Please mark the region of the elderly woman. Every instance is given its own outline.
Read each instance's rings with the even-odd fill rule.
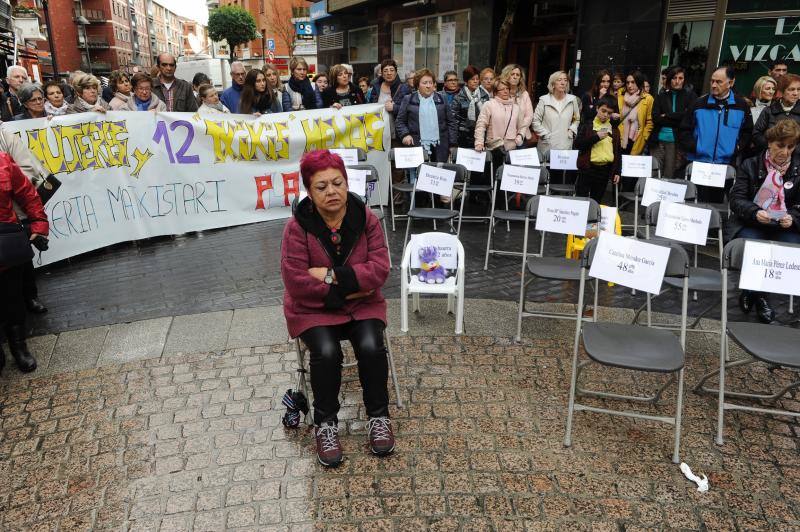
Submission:
[[[99,97],[100,93],[100,82],[94,75],[84,73],[75,77],[73,84],[75,94],[73,102],[68,110],[67,114],[72,114],[86,112],[98,112],[105,113],[108,109],[108,104]]]
[[[490,149],[495,169],[504,163],[506,152],[518,148],[524,141],[524,129],[522,114],[516,102],[510,97],[510,84],[506,79],[500,78],[495,80],[493,89],[494,97],[483,106],[476,122],[474,137],[474,149],[478,152]]]
[[[782,120],[766,131],[765,136],[768,146],[757,155],[744,161],[737,169],[737,175],[730,193],[730,205],[731,214],[725,228],[727,239],[743,238],[793,243],[800,243],[800,153],[795,149],[800,139],[800,126],[794,120]],[[743,311],[749,312],[754,304],[759,318],[764,324],[773,321],[775,313],[765,294],[742,291],[739,303]]]
[[[126,72],[120,71],[113,71],[109,79],[109,86],[113,92],[113,97],[109,102],[109,109],[114,111],[125,110],[129,110],[129,100],[132,94],[132,86],[130,77]]]
[[[213,114],[226,114],[231,112],[222,103],[215,87],[210,84],[201,84],[198,89],[198,94],[202,103],[197,111]]]
[[[152,80],[147,74],[140,72],[133,76],[131,83],[133,90],[131,98],[129,98],[127,106],[124,110],[133,111],[141,111],[166,112],[166,104],[157,97],[152,91]]]
[[[281,274],[285,286],[284,313],[291,338],[299,337],[310,351],[310,379],[314,397],[314,424],[318,459],[324,466],[337,466],[343,458],[337,429],[343,355],[339,341],[349,339],[357,359],[366,412],[369,418],[367,428],[370,450],[377,455],[390,454],[394,448],[394,439],[389,418],[387,385],[388,367],[383,335],[386,324],[386,303],[380,291],[389,274],[388,253],[379,221],[357,196],[348,192],[347,173],[342,159],[325,149],[307,153],[301,160],[300,171],[308,196],[302,200],[284,230],[281,253]]]
[[[780,78],[777,89],[781,97],[772,101],[770,105],[761,113],[753,128],[753,141],[757,149],[764,149],[768,144],[764,133],[782,120],[792,120],[800,124],[800,76],[789,73]]]
[[[17,90],[17,96],[24,109],[22,113],[14,116],[12,120],[22,120],[38,118],[43,118],[47,116],[44,107],[44,95],[39,85],[30,83],[25,83]]]
[[[762,76],[756,80],[753,88],[752,97],[752,105],[751,112],[753,123],[756,124],[763,110],[769,107],[775,95],[777,87],[777,81],[769,76]]]
[[[40,249],[45,249],[49,226],[43,205],[33,185],[7,153],[0,153],[0,233],[10,234],[19,230],[20,226],[14,205],[18,205],[26,215],[30,224],[30,237],[19,235],[22,240],[27,238]],[[26,346],[26,329],[25,325],[26,311],[23,285],[24,270],[30,259],[21,258],[12,262],[4,262],[3,254],[0,254],[0,321],[3,324],[11,353],[20,371],[28,373],[35,370],[38,365]],[[0,373],[5,365],[5,355],[0,347]]]
[[[400,104],[405,96],[411,94],[413,89],[407,84],[402,82],[398,76],[397,65],[393,59],[385,59],[380,66],[380,75],[372,85],[369,96],[369,103],[383,103],[386,110],[396,116],[399,110]]]
[[[486,67],[480,71],[480,83],[482,88],[491,96],[493,96],[494,85],[495,77],[495,72],[491,67]]]
[[[296,56],[291,58],[289,66],[291,74],[289,81],[284,86],[284,91],[282,97],[282,107],[283,111],[309,110],[318,108],[317,95],[311,81],[307,78],[308,70],[308,65],[305,59]]]
[[[569,79],[566,73],[562,71],[558,71],[550,75],[548,82],[548,94],[544,95],[539,99],[533,118],[533,128],[539,137],[537,148],[541,160],[548,160],[550,149],[563,150],[570,150],[580,122],[580,101],[576,96],[569,93]]]
[[[396,125],[396,134],[404,146],[422,146],[432,162],[446,162],[451,147],[455,148],[457,144],[457,133],[455,121],[451,120],[450,114],[446,101],[436,90],[434,74],[429,69],[421,69],[415,73],[415,84],[418,90],[414,93],[404,97],[400,105]]]
[[[69,107],[69,103],[65,101],[65,96],[63,91],[62,84],[54,80],[46,82],[43,88],[46,100],[44,104],[45,110],[48,116],[60,116],[66,114]]]

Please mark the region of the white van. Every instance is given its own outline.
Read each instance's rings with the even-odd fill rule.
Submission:
[[[219,90],[223,90],[231,85],[230,70],[230,65],[227,59],[216,59],[205,56],[192,56],[188,57],[182,57],[177,60],[176,71],[175,76],[191,83],[196,73],[201,72],[208,76],[214,86]]]

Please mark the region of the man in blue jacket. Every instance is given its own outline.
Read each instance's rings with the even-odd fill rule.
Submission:
[[[232,82],[231,86],[223,91],[220,97],[220,101],[228,108],[231,113],[239,113],[239,104],[246,75],[245,67],[242,62],[236,61],[230,65],[230,71]]]
[[[744,99],[734,93],[735,73],[732,67],[720,66],[714,72],[711,79],[710,93],[698,98],[683,117],[679,132],[679,143],[688,160],[718,164],[737,164],[737,156],[749,146],[753,129],[753,123],[748,104]],[[701,201],[720,203],[725,200],[723,189],[702,186],[698,186],[698,196]],[[732,183],[726,183],[725,190],[729,188]]]

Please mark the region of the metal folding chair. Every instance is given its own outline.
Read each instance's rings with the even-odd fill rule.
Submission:
[[[391,216],[392,228],[393,233],[396,229],[395,222],[396,219],[406,219],[408,214],[396,214],[394,202],[394,192],[407,193],[412,193],[414,189],[414,184],[409,181],[394,183],[390,172],[389,179],[390,212]],[[394,154],[394,148],[389,151],[388,157],[390,164],[390,168],[395,159]],[[425,161],[428,162],[428,155],[423,151]],[[408,169],[404,169],[407,179],[409,174]]]
[[[385,240],[389,257],[389,266],[392,267],[391,252],[389,247],[388,234],[385,211],[384,212],[382,193],[379,184],[379,175],[377,170],[373,165],[365,164],[352,165],[347,168],[366,171],[368,172],[366,181],[367,185],[366,190],[366,195],[363,199],[367,205],[370,205],[370,200],[373,189],[377,191],[379,204],[376,206],[370,206],[371,210],[382,223],[384,231]]]
[[[634,207],[634,222],[632,226],[628,224],[622,224],[623,232],[626,227],[633,227],[634,231],[632,236],[636,238],[640,238],[639,226],[641,207],[641,203],[647,179],[657,179],[641,177],[637,181],[633,192],[622,192],[618,195],[627,201],[623,206],[633,203]],[[661,181],[686,185],[686,190],[684,198],[684,202],[695,202],[697,198],[697,190],[695,184],[682,179],[668,179],[658,179]],[[618,210],[620,209],[618,203]]]
[[[680,338],[668,331],[636,325],[598,322],[596,306],[593,322],[584,323],[583,312],[585,287],[598,239],[593,239],[584,248],[581,259],[579,297],[573,348],[572,367],[565,439],[564,446],[571,446],[573,416],[575,411],[587,411],[661,422],[674,426],[674,443],[672,461],[679,464],[679,457],[683,395],[686,327],[687,316],[689,259],[685,249],[676,243],[669,245],[670,253],[665,276],[681,279],[683,283],[681,317]],[[653,395],[647,396],[620,394],[581,388],[578,384],[580,373],[591,363],[641,372],[669,374],[669,378]],[[597,407],[577,402],[576,395],[643,403],[654,405],[659,401],[663,393],[677,378],[678,384],[675,416],[661,416],[632,411]],[[589,360],[579,363],[579,349],[581,341]]]
[[[721,213],[719,214],[725,213],[726,219],[730,214],[730,210],[728,202],[728,192],[729,188],[728,184],[733,182],[736,176],[736,168],[731,165],[727,165],[724,191],[725,201],[724,203],[709,203],[707,204],[714,207]],[[694,162],[690,162],[686,167],[685,172],[685,180],[690,181]]]
[[[747,322],[728,322],[728,284],[730,272],[741,271],[746,239],[735,239],[725,246],[722,257],[722,302],[719,368],[704,375],[693,390],[698,393],[714,394],[718,396],[718,416],[716,444],[723,445],[724,414],[726,410],[738,410],[773,415],[800,417],[800,412],[731,403],[726,398],[755,401],[768,404],[774,404],[788,393],[800,386],[800,380],[796,380],[773,393],[767,391],[751,392],[734,392],[726,390],[726,370],[761,362],[772,368],[779,367],[797,371],[800,367],[800,330],[778,325]],[[729,337],[745,351],[749,357],[729,362]],[[715,389],[705,387],[706,380],[719,375],[719,387]],[[796,248],[800,248],[798,244],[771,242],[775,245]]]
[[[435,231],[437,221],[447,222],[450,226],[451,231],[455,232],[456,236],[460,236],[460,231],[464,205],[466,201],[465,185],[469,182],[470,173],[464,166],[451,163],[425,163],[419,167],[426,165],[449,170],[456,172],[454,184],[450,197],[449,208],[430,207],[426,208],[416,207],[416,195],[418,179],[414,183],[412,189],[411,206],[407,214],[407,223],[403,247],[408,243],[411,226],[414,219],[433,220]],[[457,200],[454,194],[458,189],[462,189],[458,211],[453,209],[453,203]],[[430,194],[432,205],[434,204],[434,195]],[[457,218],[457,226],[453,226],[453,220]]]

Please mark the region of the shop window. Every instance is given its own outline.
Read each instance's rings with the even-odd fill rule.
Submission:
[[[693,87],[696,92],[701,92],[706,83],[705,74],[707,63],[712,25],[712,21],[695,21],[693,22],[680,22],[668,23],[666,32],[661,64],[662,68],[669,66],[680,65],[686,70],[686,85]]]
[[[356,29],[348,31],[349,55],[349,60],[350,64],[367,63],[374,64],[378,62],[378,26],[371,26],[369,27]]]
[[[441,25],[448,22],[455,22],[455,47],[454,63],[456,72],[461,72],[468,65],[469,51],[470,11],[466,10],[452,13],[394,23],[392,31],[392,49],[393,57],[398,63],[402,78],[410,70],[407,66],[402,64],[403,56],[403,29],[410,28],[415,28],[415,69],[426,67],[439,76],[439,41]]]

